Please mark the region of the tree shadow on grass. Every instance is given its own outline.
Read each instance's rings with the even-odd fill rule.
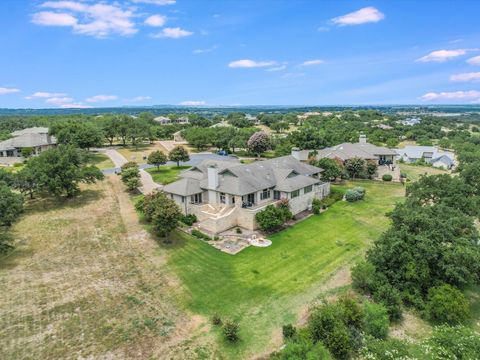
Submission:
[[[26,214],[34,214],[47,212],[52,210],[73,209],[83,207],[102,198],[104,191],[100,189],[86,189],[81,191],[78,195],[72,198],[46,196],[48,197],[42,197],[42,195],[37,196],[37,198],[30,200],[26,203]]]

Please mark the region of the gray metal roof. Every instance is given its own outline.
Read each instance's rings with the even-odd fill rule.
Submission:
[[[224,161],[206,160],[200,164],[193,168],[184,172],[180,175],[183,179],[166,186],[163,190],[176,194],[185,195],[188,191],[183,187],[185,183],[176,185],[176,183],[186,179],[193,181],[187,185],[189,190],[194,188],[193,182],[197,182],[198,188],[195,184],[195,189],[208,189],[207,167],[214,165],[218,170],[219,184],[215,191],[241,196],[265,189],[272,188],[288,192],[302,188],[322,181],[312,178],[311,175],[322,173],[322,169],[301,162],[297,160],[292,156],[286,156],[263,161],[259,161],[249,164],[241,164]]]
[[[37,133],[25,133],[16,137],[0,142],[0,151],[19,149],[29,147],[34,147],[51,145],[56,144],[56,140],[54,136],[49,136],[43,132],[43,134]]]
[[[14,137],[15,137],[27,134],[48,134],[49,130],[47,127],[31,127],[33,128],[28,128],[21,130],[15,131],[10,134]]]
[[[200,187],[200,183],[198,180],[190,178],[182,178],[182,179],[166,185],[163,189],[164,192],[185,196],[189,196],[195,194],[201,193],[203,191]]]

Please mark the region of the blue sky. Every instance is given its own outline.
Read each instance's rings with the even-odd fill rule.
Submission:
[[[0,5],[0,107],[90,107],[167,104],[230,105],[292,105],[480,103],[480,28],[478,24],[480,1],[442,0],[405,1],[235,0],[75,0],[67,1],[1,0]]]

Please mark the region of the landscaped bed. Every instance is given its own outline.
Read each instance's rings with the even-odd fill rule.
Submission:
[[[169,265],[182,281],[185,290],[182,302],[194,312],[209,317],[216,313],[227,318],[233,318],[239,321],[241,342],[234,346],[225,345],[223,350],[228,358],[244,358],[263,351],[280,343],[281,338],[272,338],[272,334],[279,330],[283,324],[296,321],[304,306],[319,295],[322,284],[340,268],[360,257],[368,245],[386,229],[389,221],[383,214],[392,209],[395,202],[401,201],[404,195],[404,187],[399,184],[387,184],[365,181],[344,184],[342,188],[364,187],[366,191],[365,199],[354,203],[339,202],[330,207],[328,211],[311,217],[287,229],[269,237],[273,244],[265,248],[248,247],[234,256],[223,253],[201,241],[191,239],[188,235],[178,232],[172,234],[173,244],[168,246],[170,254]]]

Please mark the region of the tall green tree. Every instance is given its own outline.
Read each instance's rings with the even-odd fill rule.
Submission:
[[[162,192],[157,192],[157,193],[146,195],[143,202],[143,212],[147,221],[149,221],[153,226],[156,232],[159,236],[167,238],[171,231],[177,227],[181,216],[181,211],[175,201]]]
[[[162,152],[157,150],[150,153],[147,160],[148,164],[149,164],[153,165],[157,167],[157,170],[159,170],[160,165],[163,165],[167,163],[168,159],[166,155]]]
[[[185,162],[190,160],[189,154],[185,148],[180,146],[177,146],[169,152],[169,160],[175,162],[176,162],[178,168],[180,162]]]
[[[7,186],[4,184],[0,184],[0,225],[5,226],[10,226],[17,218],[23,211],[23,199],[21,195],[14,192]]]
[[[93,183],[104,178],[103,174],[97,167],[88,165],[86,155],[79,149],[71,145],[60,145],[57,147],[46,151],[28,161],[26,167],[26,171],[30,171],[37,176],[39,187],[40,188],[55,196],[60,196],[73,197],[79,193],[79,183]]]

